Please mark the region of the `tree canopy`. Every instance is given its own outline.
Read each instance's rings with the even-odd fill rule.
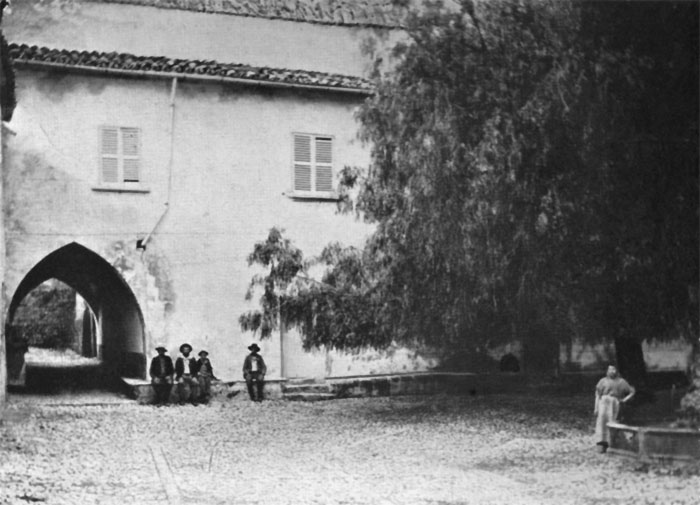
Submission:
[[[579,333],[588,326],[587,338],[662,338],[669,335],[697,335],[698,269],[698,7],[697,2],[661,2],[462,1],[460,11],[431,3],[408,19],[407,41],[394,48],[396,63],[389,71],[376,70],[376,90],[359,111],[362,138],[372,149],[369,169],[345,167],[341,187],[359,189],[354,199],[345,190],[342,205],[377,226],[363,251],[330,245],[320,258],[328,268],[322,282],[298,281],[277,300],[289,324],[300,326],[307,346],[323,345],[342,348],[385,345],[394,341],[447,348],[489,345],[513,339],[529,340]]]

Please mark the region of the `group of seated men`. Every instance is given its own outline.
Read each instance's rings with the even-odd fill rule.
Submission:
[[[173,385],[177,383],[177,391],[178,401],[181,405],[189,402],[195,405],[202,403],[208,403],[211,397],[211,386],[212,380],[218,380],[214,375],[212,364],[208,357],[208,351],[202,350],[198,353],[199,359],[194,358],[191,354],[193,350],[191,344],[185,343],[179,347],[180,354],[176,359],[174,365],[172,359],[167,354],[167,349],[163,344],[155,347],[158,354],[152,359],[149,371],[154,392],[156,405],[164,405],[169,403]],[[261,349],[254,343],[247,348],[252,352],[244,359],[243,373],[251,401],[262,401],[266,366],[262,357],[258,353]]]

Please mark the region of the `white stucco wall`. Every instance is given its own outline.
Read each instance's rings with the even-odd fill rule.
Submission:
[[[271,226],[283,227],[287,236],[310,257],[331,241],[360,245],[371,229],[351,216],[338,216],[334,202],[302,201],[290,199],[292,132],[308,132],[334,136],[335,170],[345,165],[367,166],[369,152],[356,139],[357,126],[353,114],[360,101],[357,97],[234,88],[219,85],[181,84],[176,95],[172,194],[168,212],[144,252],[136,250],[136,240],[149,234],[164,210],[167,197],[170,136],[169,81],[121,80],[20,70],[18,74],[18,106],[13,124],[17,132],[9,147],[9,168],[5,178],[8,249],[7,291],[10,297],[27,272],[47,254],[75,240],[119,267],[143,310],[149,341],[166,341],[173,353],[181,341],[209,350],[220,375],[235,377],[252,336],[239,331],[238,315],[254,305],[243,301],[253,271],[245,261],[255,242],[264,240]],[[95,191],[98,180],[98,130],[104,124],[141,128],[142,136],[142,184],[148,193],[118,193]],[[280,372],[279,337],[262,344],[273,376]],[[306,367],[326,369],[325,353],[318,353]],[[287,353],[300,353],[300,346],[290,338]],[[363,373],[362,362],[348,373]]]
[[[651,372],[677,370],[686,371],[692,359],[692,346],[687,342],[681,339],[663,342],[659,341],[643,342],[642,347],[647,370]],[[570,353],[563,344],[560,348],[560,362],[565,369],[569,365],[586,370],[603,370],[607,365],[616,361],[614,342],[599,344],[591,344],[580,341],[574,341],[570,347]]]

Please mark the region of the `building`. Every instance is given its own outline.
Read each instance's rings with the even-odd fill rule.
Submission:
[[[241,333],[237,317],[253,306],[244,296],[255,270],[246,263],[254,243],[265,239],[270,228],[277,226],[309,257],[332,241],[359,245],[372,229],[352,217],[338,215],[334,190],[338,171],[345,165],[367,166],[369,149],[358,141],[354,112],[372,90],[365,76],[370,64],[362,48],[374,40],[374,48],[396,40],[399,31],[388,24],[388,2],[376,3],[374,12],[350,2],[296,2],[297,10],[271,14],[271,6],[289,2],[268,2],[254,12],[255,2],[162,2],[145,0],[125,2],[27,2],[16,5],[5,23],[17,77],[18,106],[13,124],[17,134],[8,145],[4,183],[7,244],[5,276],[8,326],[22,298],[44,281],[55,278],[74,288],[86,302],[85,318],[94,318],[98,353],[119,376],[143,378],[155,343],[164,342],[173,356],[183,341],[210,352],[220,378],[239,379],[241,362],[254,335]],[[292,332],[261,342],[271,377],[322,376],[422,368],[426,363],[404,351],[380,360],[318,351],[303,352],[299,336]]]

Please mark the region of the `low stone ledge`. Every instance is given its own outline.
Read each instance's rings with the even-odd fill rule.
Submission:
[[[154,394],[151,382],[146,380],[122,377],[121,380],[127,394],[139,403],[144,404],[154,403]],[[211,385],[211,392],[212,398],[217,398],[223,400],[233,397],[242,392],[247,392],[245,381],[241,380],[222,380],[218,381],[213,381]],[[274,399],[278,399],[282,398],[282,386],[286,381],[286,379],[273,378],[265,381],[264,393],[266,398]],[[171,389],[170,402],[176,404],[179,400],[176,384]]]
[[[423,372],[408,374],[391,374],[374,376],[332,377],[327,379],[332,393],[341,398],[375,396],[426,395],[443,393],[468,395],[487,394],[518,390],[524,387],[523,375],[516,373],[507,373],[488,375],[469,373],[435,372]]]
[[[524,390],[528,386],[524,376],[518,373],[483,374],[442,372],[420,372],[405,374],[387,374],[368,376],[328,377],[322,385],[315,381],[310,381],[308,391],[301,387],[299,392],[320,392],[311,390],[323,387],[324,391],[336,398],[349,398],[412,395],[448,394],[463,395],[494,394]],[[223,380],[212,383],[212,397],[225,401],[240,393],[247,394],[244,380]],[[123,378],[124,383],[131,397],[142,403],[151,403],[153,399],[153,390],[149,381]],[[285,392],[294,393],[296,382],[281,378],[274,378],[265,381],[265,397],[271,399],[280,399],[285,397]],[[172,387],[171,402],[177,402],[177,387]]]

